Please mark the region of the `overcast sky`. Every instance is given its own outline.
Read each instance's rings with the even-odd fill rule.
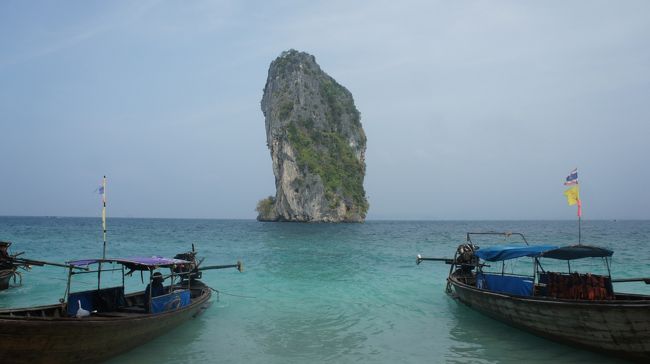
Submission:
[[[368,139],[365,185],[370,204],[368,219],[575,219],[576,209],[565,204],[563,178],[578,166],[585,219],[650,219],[650,1],[383,1],[33,1],[0,1],[0,215],[100,216],[100,199],[95,190],[107,174],[109,217],[255,218],[256,201],[275,192],[270,155],[265,143],[265,128],[260,103],[269,65],[282,51],[292,48],[314,55],[321,68],[352,92]]]

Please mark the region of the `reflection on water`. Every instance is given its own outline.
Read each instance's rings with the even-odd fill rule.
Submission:
[[[454,325],[449,332],[449,337],[453,340],[453,344],[449,347],[450,352],[447,358],[449,362],[465,363],[469,362],[484,363],[521,362],[529,362],[541,363],[558,362],[567,363],[571,362],[608,363],[626,363],[624,361],[550,341],[509,326],[477,312],[455,300],[450,299],[450,312],[454,317]]]
[[[176,328],[166,333],[147,344],[136,348],[123,355],[111,359],[105,363],[112,364],[146,363],[172,358],[183,358],[182,361],[187,363],[205,361],[207,357],[205,348],[200,344],[204,339],[204,335],[209,325],[209,321],[204,318],[204,314],[199,316]]]
[[[348,313],[341,313],[337,306],[329,307],[324,307],[309,313],[288,311],[278,317],[268,318],[256,324],[252,324],[248,329],[252,334],[251,338],[255,340],[263,347],[265,352],[271,356],[301,361],[317,361],[336,360],[350,354],[358,353],[367,337],[365,333],[359,331],[358,325],[361,319],[354,312]]]

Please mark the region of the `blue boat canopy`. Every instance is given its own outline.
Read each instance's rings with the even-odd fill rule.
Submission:
[[[479,258],[488,261],[500,261],[524,257],[540,257],[545,252],[559,249],[559,246],[549,245],[525,246],[527,245],[499,245],[497,246],[492,246],[478,249],[475,253]]]
[[[571,246],[567,246],[552,250],[544,252],[541,257],[564,260],[571,260],[584,258],[591,257],[610,257],[613,255],[613,251],[603,248],[593,246],[583,245],[575,245]]]
[[[613,251],[603,248],[585,245],[575,245],[562,247],[551,245],[523,246],[521,245],[497,245],[478,249],[475,253],[479,258],[488,261],[500,261],[524,257],[540,257],[563,260],[572,260],[591,257],[612,257]]]

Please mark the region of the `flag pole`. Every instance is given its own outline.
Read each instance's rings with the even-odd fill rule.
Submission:
[[[579,224],[579,245],[581,245],[581,219],[580,215],[578,220]]]
[[[102,190],[102,199],[103,203],[102,216],[103,238],[103,252],[102,259],[105,259],[106,255],[106,201],[106,176],[103,177]]]
[[[581,217],[582,213],[581,200],[579,199],[577,200],[578,210],[578,217],[579,235],[579,244],[577,245],[581,245]]]

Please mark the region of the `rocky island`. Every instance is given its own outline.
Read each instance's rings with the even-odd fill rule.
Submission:
[[[261,107],[265,118],[267,145],[270,151],[275,178],[276,194],[258,202],[257,209],[259,221],[330,222],[363,222],[369,206],[364,189],[366,137],[351,93],[321,69],[312,55],[294,50],[284,52],[271,63],[261,103]]]

